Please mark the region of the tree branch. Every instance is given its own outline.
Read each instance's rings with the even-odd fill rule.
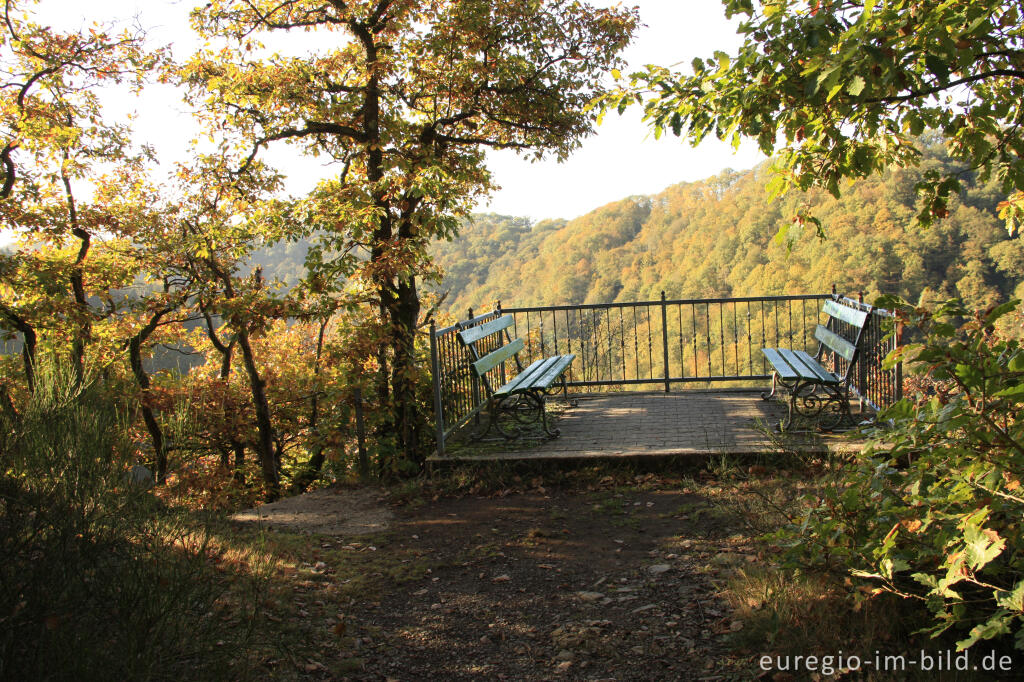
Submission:
[[[888,97],[864,99],[864,103],[897,103],[929,96],[957,86],[1003,76],[1024,79],[1024,70],[1010,69],[994,69],[929,88],[904,95]]]

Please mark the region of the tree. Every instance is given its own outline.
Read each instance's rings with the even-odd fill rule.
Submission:
[[[944,136],[951,157],[966,163],[968,169],[952,174],[927,173],[917,188],[923,202],[917,219],[924,225],[946,216],[949,198],[959,192],[965,179],[997,177],[1009,199],[1000,207],[1012,235],[1024,212],[1024,102],[1019,95],[1024,84],[1024,18],[1019,4],[1000,0],[973,0],[969,2],[846,0],[723,0],[728,16],[743,16],[738,31],[746,38],[736,56],[717,51],[712,59],[695,59],[689,75],[651,66],[604,101],[605,110],[641,102],[656,135],[668,129],[696,144],[710,134],[737,144],[742,137],[756,138],[764,154],[779,153],[779,173],[770,186],[776,192],[819,185],[838,197],[843,179],[863,177],[891,166],[914,166],[922,155],[916,138],[929,128]]]
[[[229,46],[197,55],[182,72],[197,101],[203,101],[215,127],[233,131],[236,143],[250,146],[250,161],[271,143],[288,140],[307,154],[326,156],[341,167],[336,177],[321,184],[306,202],[307,223],[318,231],[320,243],[311,256],[311,278],[319,289],[358,283],[374,296],[382,341],[376,354],[377,398],[391,409],[386,429],[407,459],[419,464],[426,452],[424,416],[417,402],[416,337],[422,323],[420,280],[430,272],[426,248],[431,239],[454,236],[460,220],[494,186],[484,164],[485,149],[513,149],[538,158],[551,153],[562,159],[592,130],[594,116],[585,106],[601,89],[601,75],[615,65],[637,22],[634,11],[597,9],[570,0],[367,0],[312,2],[305,0],[215,0],[193,14],[193,23],[204,36],[230,39]],[[340,47],[318,54],[294,58],[277,55],[261,58],[257,37],[301,30],[334,31]]]
[[[96,233],[104,229],[110,236],[123,236],[128,227],[117,224],[102,201],[84,201],[80,194],[83,185],[92,184],[98,196],[120,179],[118,171],[137,171],[146,156],[132,149],[128,126],[103,121],[97,88],[126,81],[137,89],[162,57],[161,51],[145,51],[141,34],[130,32],[117,34],[98,25],[65,34],[35,23],[13,0],[6,0],[0,37],[0,226],[52,248],[32,253],[25,251],[0,258],[0,325],[22,336],[26,384],[33,389],[35,356],[41,330],[67,349],[78,379],[83,379],[86,347],[93,339],[93,324],[113,314],[112,300],[107,296],[100,307],[90,301],[89,292],[106,291],[125,277],[124,264],[102,259],[93,270],[96,282],[86,282]]]

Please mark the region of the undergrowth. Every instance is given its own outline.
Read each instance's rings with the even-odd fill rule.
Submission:
[[[0,565],[0,680],[121,679],[139,680],[218,679],[249,677],[243,652],[254,609],[253,582],[238,579],[230,590],[216,566],[222,557],[208,535],[165,510],[144,486],[130,482],[124,410],[97,381],[79,381],[61,367],[40,367],[35,392],[22,406],[0,413],[0,546],[4,558]],[[224,618],[236,619],[234,627],[224,628]],[[223,608],[230,602],[234,610],[229,617]]]

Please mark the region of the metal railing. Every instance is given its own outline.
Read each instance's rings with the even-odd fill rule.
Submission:
[[[821,302],[830,298],[850,307],[868,310],[862,302],[832,294],[668,300],[663,293],[659,301],[503,308],[475,317],[442,329],[431,328],[432,374],[434,378],[436,433],[439,454],[443,453],[445,438],[476,415],[487,400],[482,387],[469,371],[470,353],[457,341],[457,332],[508,314],[515,321],[509,332],[526,343],[519,355],[522,366],[549,355],[573,353],[578,357],[565,376],[570,389],[641,390],[657,387],[669,393],[673,384],[703,387],[725,383],[741,386],[763,386],[771,370],[760,348],[785,347],[814,354],[819,346],[813,335],[816,323],[824,322]],[[902,378],[899,369],[883,371],[880,364],[895,342],[894,337],[886,334],[881,323],[891,313],[877,308],[869,320],[851,387],[859,398],[876,410],[900,399]],[[516,374],[511,360],[493,369],[487,379],[495,388]],[[845,359],[831,359],[836,372],[845,372]],[[484,353],[502,344],[493,336],[487,340],[492,346],[477,348]],[[851,329],[833,329],[852,339]]]

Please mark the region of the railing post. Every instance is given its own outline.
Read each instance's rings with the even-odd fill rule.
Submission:
[[[354,390],[354,399],[358,452],[358,463],[360,479],[365,483],[369,478],[369,464],[365,442],[365,432],[363,414],[363,404],[361,388],[357,387]]]
[[[445,430],[440,377],[440,367],[436,337],[436,326],[435,321],[431,319],[430,328],[431,369],[433,380],[433,388],[435,407],[435,432],[437,453],[440,458],[444,453]]]
[[[663,351],[664,389],[666,393],[670,393],[670,387],[669,354],[667,324],[667,315],[666,296],[665,291],[661,291],[661,298],[662,338]]]
[[[873,400],[878,399],[870,397],[869,388],[867,359],[868,353],[862,350],[857,358],[857,380],[860,397],[859,402],[859,407],[863,412],[865,404],[865,398]],[[864,330],[864,334],[868,336],[868,340],[871,344],[871,354],[875,353],[875,343],[879,336],[880,329],[878,328],[879,321],[874,313],[870,312],[866,320],[866,325],[874,325]]]
[[[480,404],[480,390],[479,379],[475,373],[471,373],[471,389],[472,403],[474,408]],[[471,306],[468,309],[468,317],[465,329],[468,328],[474,317],[474,312]],[[479,424],[480,422],[479,414],[478,412],[474,418],[474,423]]]
[[[895,380],[894,402],[903,399],[903,383],[902,362],[901,360],[896,363],[894,370]],[[903,339],[903,324],[896,320],[897,327],[893,336],[893,348],[894,352],[902,343]]]
[[[499,373],[501,385],[507,384],[506,371],[506,363],[502,362],[500,365]],[[495,319],[502,317],[501,305],[501,301],[497,300],[494,312]],[[511,341],[511,336],[507,328],[504,332],[504,337],[508,343]]]

